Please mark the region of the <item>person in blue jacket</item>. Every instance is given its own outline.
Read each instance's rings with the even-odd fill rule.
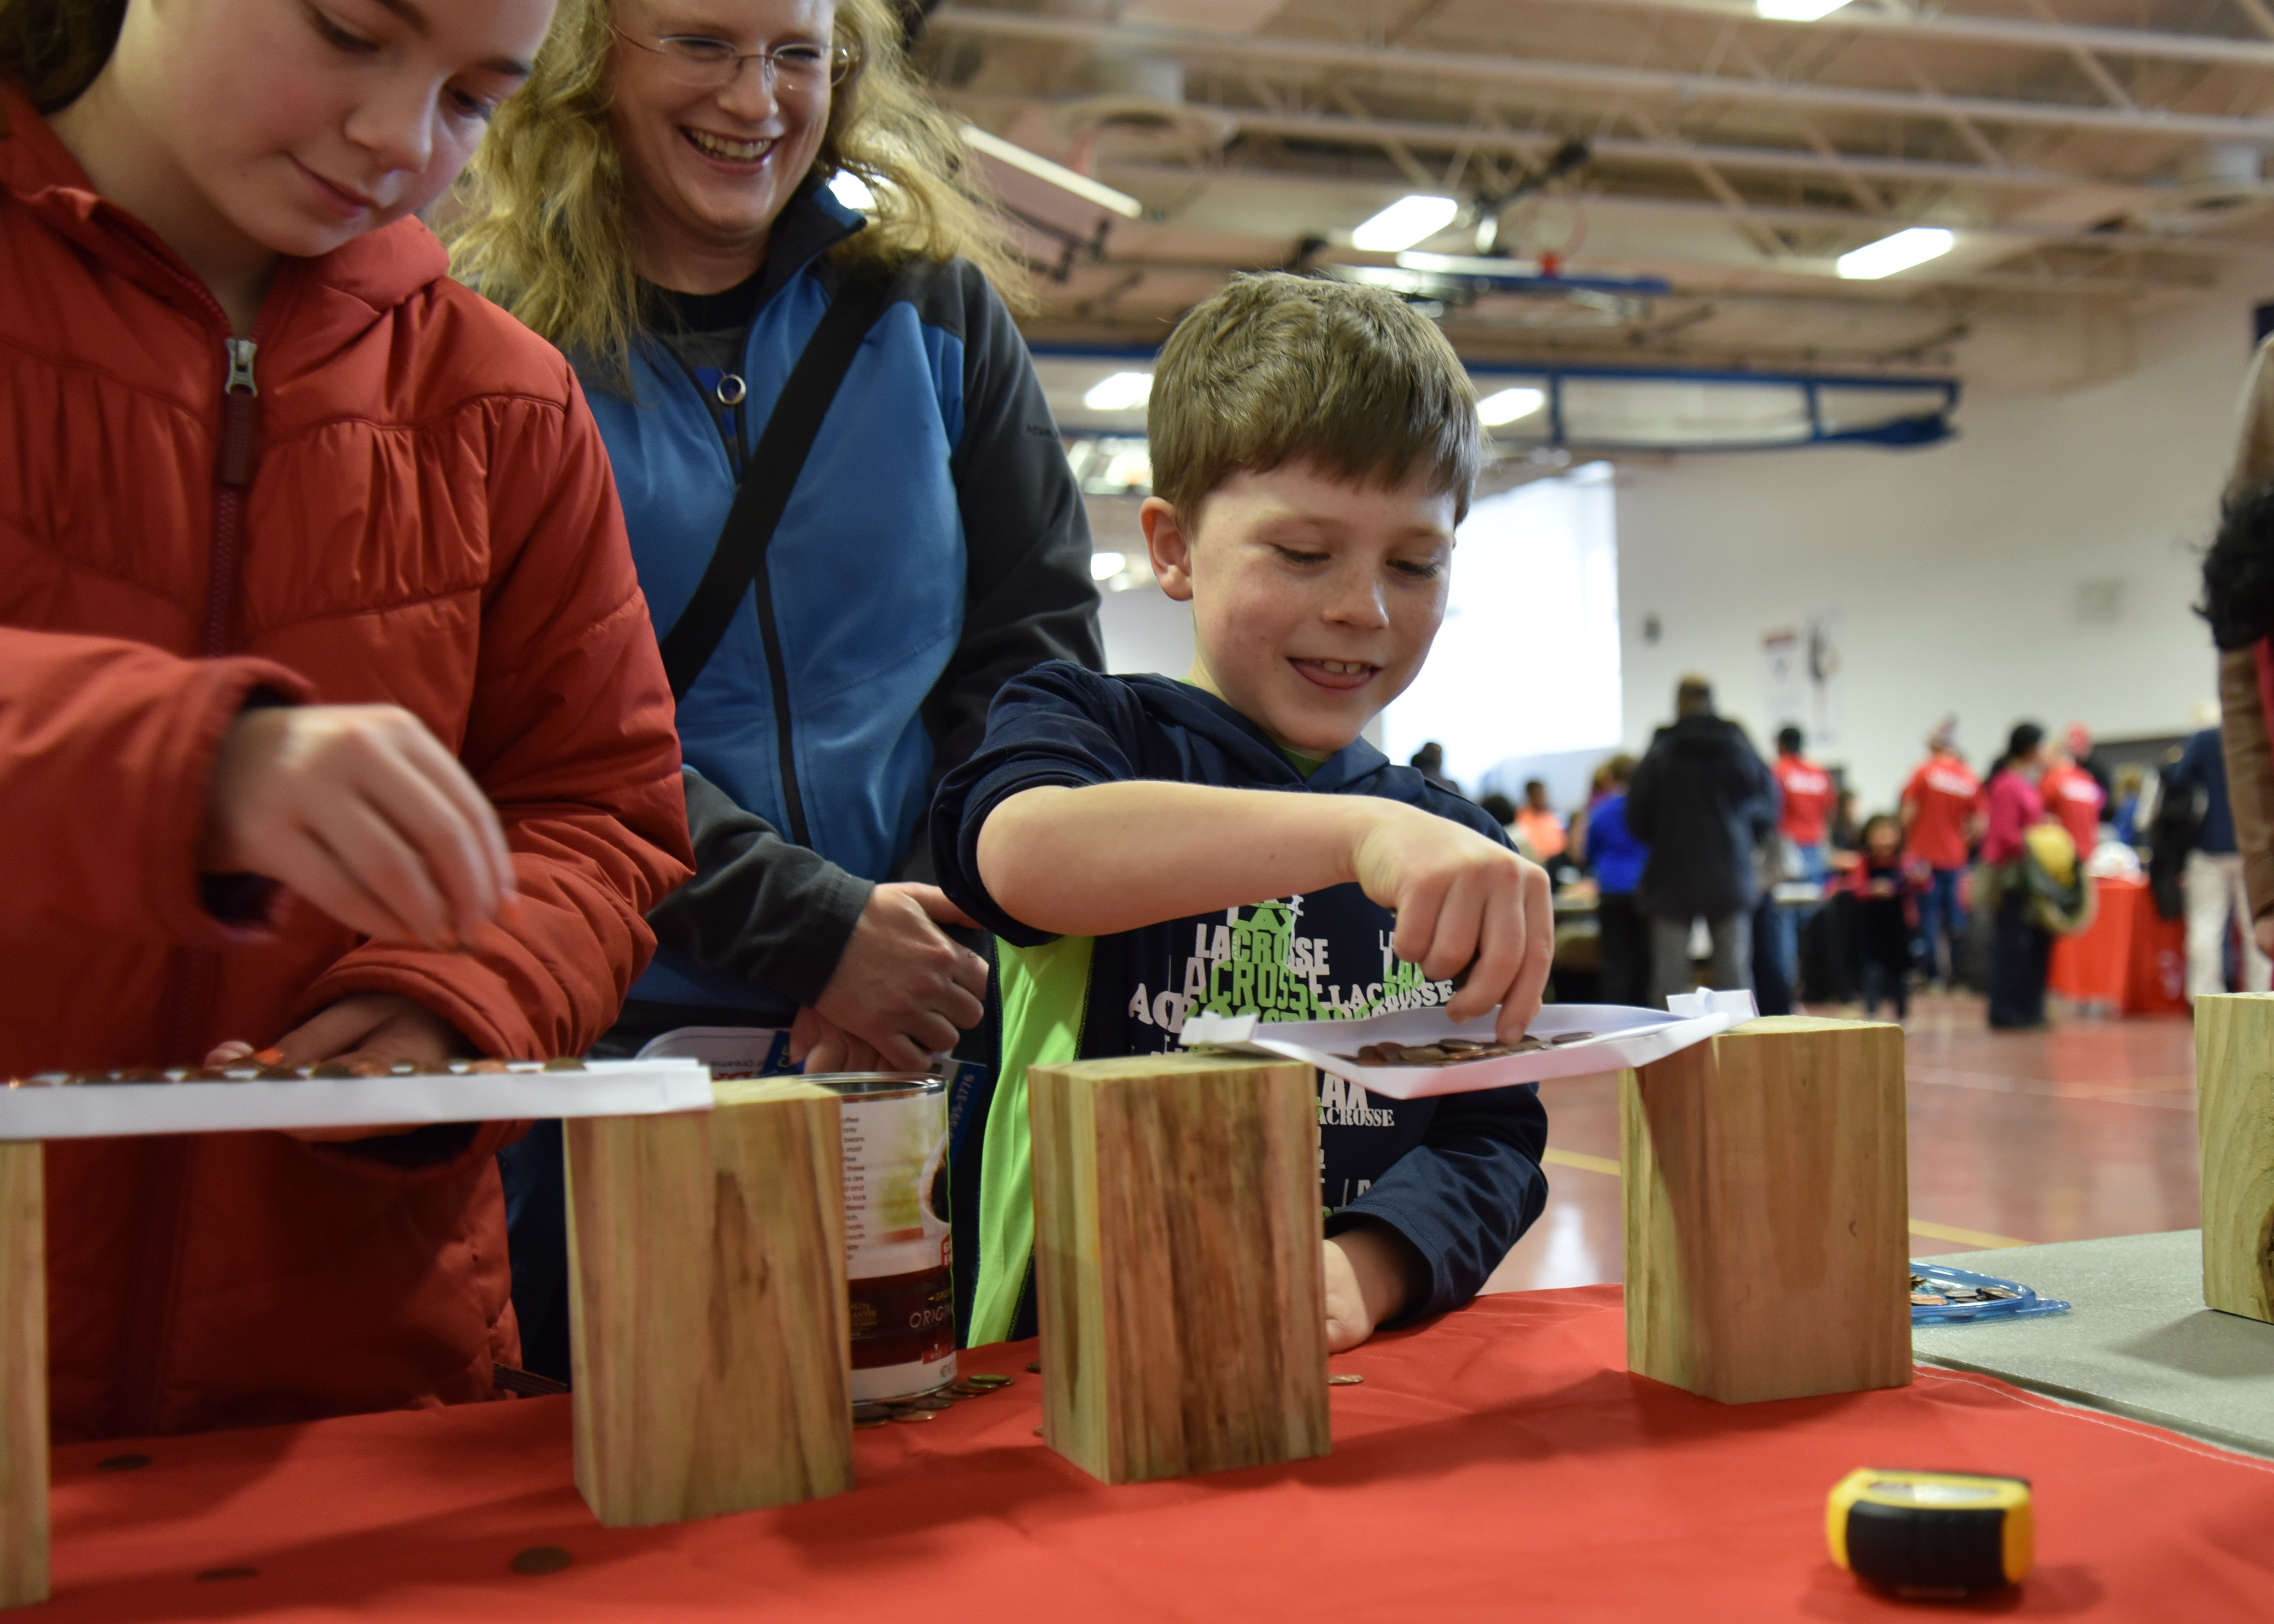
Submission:
[[[785,388],[827,312],[859,282],[888,289],[819,423],[757,570],[677,710],[697,876],[651,914],[659,951],[629,992],[615,1052],[680,1025],[787,1026],[809,1070],[923,1067],[981,1020],[988,968],[949,929],[970,922],[931,885],[920,823],[933,786],[978,744],[989,703],[1005,680],[1046,659],[1102,665],[1086,514],[1028,354],[997,287],[1015,287],[1015,267],[965,181],[972,168],[955,124],[926,101],[906,66],[899,14],[887,0],[711,0],[698,15],[649,0],[567,0],[527,87],[492,125],[451,236],[456,272],[561,346],[576,365],[608,447],[649,611],[666,650],[704,578],[742,480],[774,472],[757,449],[778,412],[793,426],[818,409]],[[534,1269],[537,1241],[516,1229],[516,1274]]]
[[[1457,1021],[1494,1011],[1500,1041],[1517,1041],[1538,1009],[1552,959],[1552,911],[1546,872],[1517,854],[1491,814],[1384,758],[1359,730],[1416,677],[1444,613],[1456,525],[1465,511],[1482,449],[1472,389],[1452,349],[1427,320],[1384,290],[1276,274],[1241,279],[1186,316],[1162,351],[1148,415],[1156,484],[1140,516],[1163,590],[1193,605],[1196,651],[1190,678],[1106,676],[1057,661],[1009,683],[995,702],[982,747],[942,784],[932,809],[933,853],[945,891],[1001,939],[1004,1011],[1001,1075],[980,1129],[980,1206],[967,1341],[976,1345],[1034,1334],[1034,1223],[1025,1085],[1033,1064],[1169,1050],[1195,1010],[1281,1020],[1349,1019],[1441,1005]],[[1354,1347],[1376,1327],[1466,1304],[1543,1207],[1546,1117],[1532,1085],[1392,1101],[1329,1074],[1319,1093],[1320,1191],[1329,1346]]]

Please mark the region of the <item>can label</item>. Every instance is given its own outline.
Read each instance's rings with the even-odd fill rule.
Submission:
[[[948,1124],[945,1087],[933,1086],[879,1099],[849,1095],[840,1100],[851,1339],[852,1395],[857,1402],[902,1396],[935,1389],[955,1377],[954,1327],[946,1149]]]

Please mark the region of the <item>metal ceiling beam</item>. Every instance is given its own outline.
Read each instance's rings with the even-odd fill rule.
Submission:
[[[2198,237],[2172,237],[2137,231],[2098,231],[2018,223],[1950,224],[1961,235],[2012,243],[2014,252],[2029,246],[2084,247],[2111,252],[2154,252],[2215,258],[2274,258],[2274,244]],[[1118,163],[1104,158],[1099,167],[1121,184],[1243,182],[1279,189],[1329,190],[1345,194],[1357,181],[1347,177],[1252,169],[1198,169],[1176,165]],[[1909,225],[1948,223],[1928,219],[1894,218],[1833,210],[1784,207],[1747,203],[1744,216],[1753,222],[1811,229],[1836,229],[1871,239]],[[1648,214],[1722,223],[1736,223],[1721,202],[1596,192],[1576,200],[1589,209],[1609,213]],[[1386,194],[1397,183],[1386,183]]]
[[[1770,27],[1832,29],[1969,44],[1997,44],[2060,53],[2081,52],[2274,70],[2274,41],[1962,15],[1876,9],[1853,3],[1823,18],[1806,22],[1758,17],[1750,0],[1562,0],[1585,9],[1611,4],[1631,9],[1735,19]]]
[[[1884,91],[1464,52],[1422,50],[1270,35],[1238,35],[1202,30],[1159,28],[952,5],[932,14],[932,29],[1091,47],[1106,45],[1171,56],[1273,62],[1345,72],[1587,89],[1615,94],[1658,95],[1685,102],[1711,100],[1841,109],[1931,120],[1977,119],[1992,123],[2208,140],[2274,143],[2274,119],[1968,96]]]
[[[2176,189],[2168,185],[2036,169],[2004,168],[1957,162],[1891,158],[1846,151],[1819,152],[1800,149],[1604,138],[1588,143],[1597,158],[1686,166],[1701,158],[1721,169],[1742,171],[1861,176],[1887,180],[2034,191],[2102,186],[2176,198]],[[1363,147],[1394,139],[1412,147],[1451,151],[1461,146],[1526,154],[1555,149],[1569,138],[1562,132],[1546,133],[1479,125],[1261,110],[1209,105],[1209,109],[1235,120],[1244,132]]]

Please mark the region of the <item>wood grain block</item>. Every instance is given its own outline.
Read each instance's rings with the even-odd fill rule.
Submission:
[[[1727,1403],[1908,1386],[1913,1372],[1908,1297],[1908,1202],[1903,1040],[1900,1026],[1794,1017],[1757,1019],[1621,1078],[1628,1361],[1632,1371]]]
[[[712,1112],[571,1120],[565,1126],[570,1264],[576,1484],[603,1525],[643,1526],[771,1507],[841,1492],[852,1486],[848,1320],[838,1099],[827,1090],[798,1080],[718,1082]]]
[[[2274,993],[2209,996],[2195,1000],[2195,1009],[2202,1230],[2203,1301],[2212,1309],[2274,1323]]]
[[[1330,1451],[1316,1107],[1312,1068],[1297,1063],[1178,1053],[1037,1066],[1028,1071],[1045,1439],[1050,1447],[1106,1483],[1129,1483],[1321,1455]]]
[[[39,1142],[0,1142],[0,1606],[16,1606],[45,1600],[49,1596],[49,1461],[42,1148]]]

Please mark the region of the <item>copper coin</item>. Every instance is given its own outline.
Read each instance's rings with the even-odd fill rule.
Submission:
[[[895,1412],[892,1418],[896,1423],[923,1423],[937,1419],[939,1412],[934,1410],[913,1409]]]
[[[944,1411],[952,1408],[955,1402],[953,1398],[943,1394],[930,1394],[907,1402],[909,1409],[936,1412]]]
[[[1014,1377],[990,1372],[975,1372],[962,1378],[964,1383],[987,1390],[999,1389],[1014,1384]]]
[[[573,1559],[569,1553],[557,1546],[542,1545],[527,1548],[518,1553],[510,1560],[509,1568],[514,1573],[525,1575],[544,1575],[561,1571],[572,1564]]]
[[[855,1423],[868,1421],[882,1422],[891,1419],[892,1410],[887,1404],[866,1402],[856,1402],[852,1405],[851,1413]]]
[[[1329,1374],[1328,1380],[1329,1386],[1347,1386],[1362,1384],[1366,1379],[1362,1374],[1352,1372],[1337,1372]]]
[[[1042,1365],[1038,1360],[1030,1362],[1024,1367],[1030,1373],[1035,1373],[1038,1374],[1042,1372]]]

